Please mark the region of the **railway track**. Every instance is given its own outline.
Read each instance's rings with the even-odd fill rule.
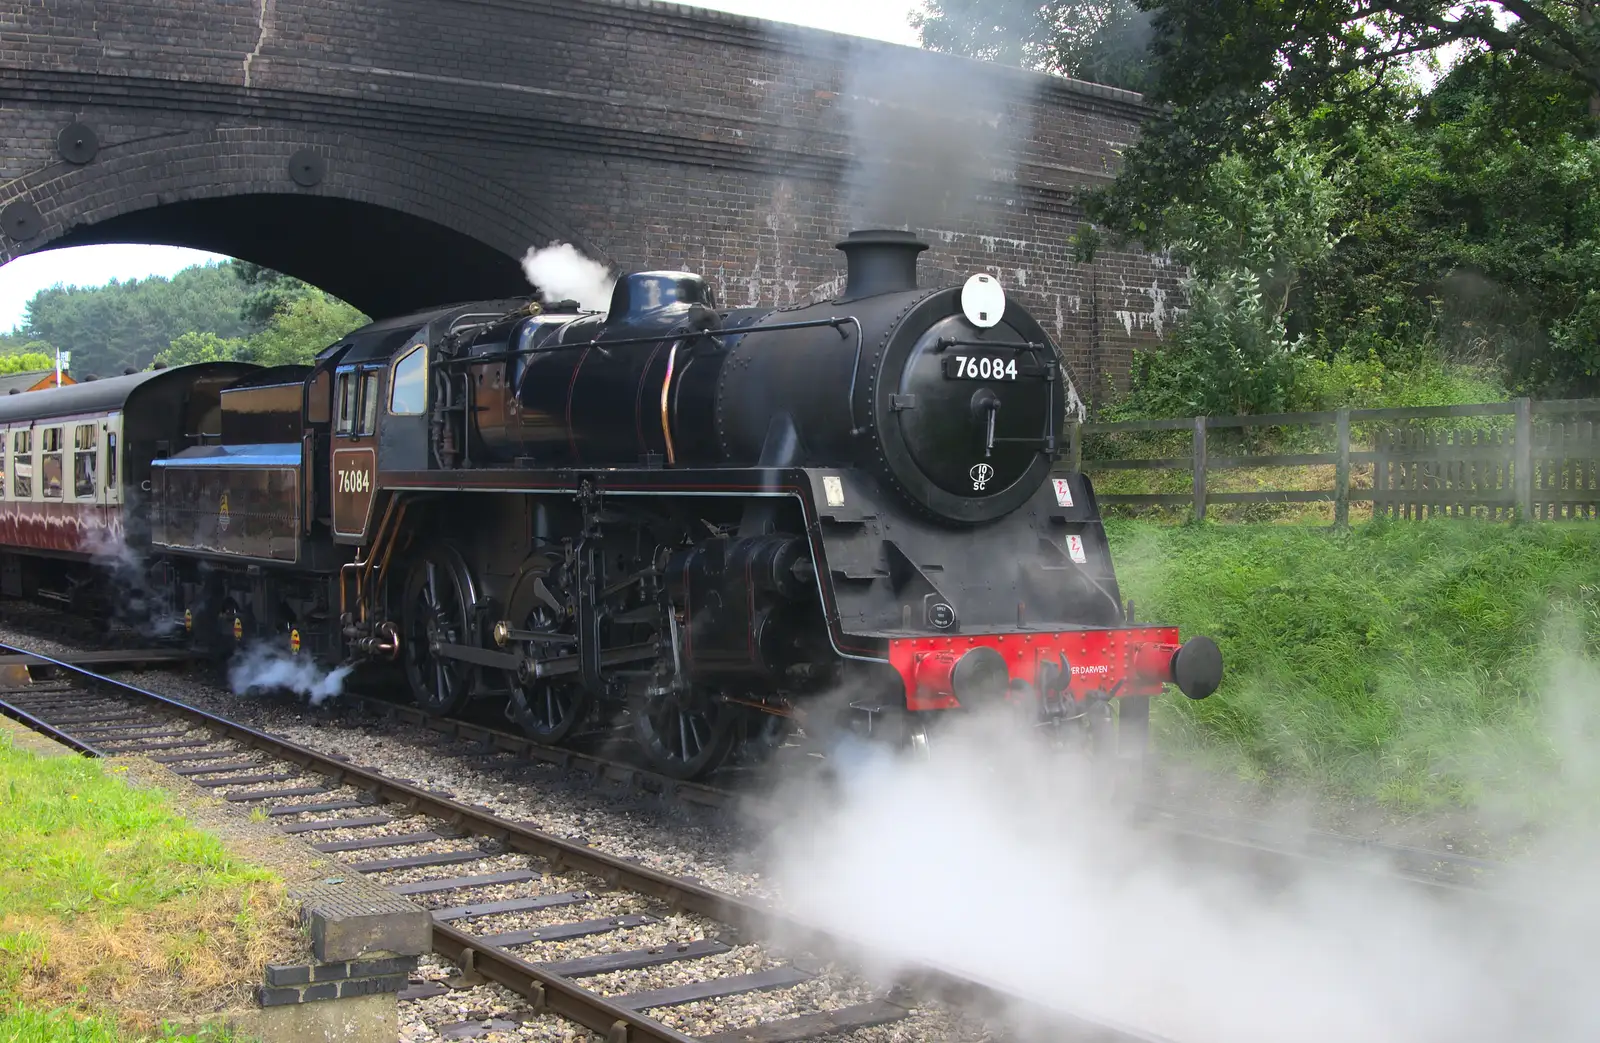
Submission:
[[[1176,842],[1214,857],[1263,863],[1275,860],[1295,866],[1311,863],[1359,866],[1363,872],[1380,872],[1424,887],[1477,889],[1497,881],[1505,870],[1500,863],[1455,852],[1387,843],[1323,830],[1288,829],[1234,816],[1207,815],[1143,799],[1132,806],[1132,821],[1161,832]],[[340,697],[345,712],[365,714],[423,730],[464,745],[460,753],[475,756],[503,754],[520,761],[547,765],[587,778],[592,786],[604,792],[724,811],[759,811],[763,778],[758,768],[730,785],[679,781],[625,760],[610,758],[582,748],[547,746],[521,734],[456,717],[438,717],[415,706],[374,695],[353,694]]]
[[[535,1009],[569,1018],[614,1043],[635,1041],[780,1043],[896,1023],[932,1000],[1027,1038],[1123,1043],[1155,1043],[1157,1036],[1026,998],[932,963],[910,966],[798,922],[766,903],[703,886],[498,816],[487,810],[271,735],[60,659],[1,644],[0,656],[21,656],[56,676],[24,687],[0,687],[0,711],[89,756],[146,755],[225,800],[258,810],[281,828],[433,910],[433,950],[460,968],[462,981],[494,981],[528,998]],[[696,1036],[670,1024],[672,1010],[691,1004],[783,990],[806,994],[794,1010],[762,1022]],[[680,981],[663,988],[629,989],[629,974],[668,964],[681,968]],[[835,968],[864,962],[901,968],[871,991]],[[493,926],[506,915],[540,913],[577,916],[506,931]],[[584,955],[529,959],[544,948],[581,942]],[[643,947],[624,947],[640,934],[653,940]],[[422,984],[410,990],[414,999],[431,991]]]
[[[1136,822],[1164,832],[1200,855],[1237,862],[1284,863],[1286,872],[1309,863],[1359,865],[1366,872],[1382,872],[1427,887],[1480,889],[1505,877],[1503,864],[1452,851],[1393,844],[1321,830],[1288,829],[1248,818],[1201,813],[1142,798],[1132,810]],[[473,756],[503,754],[523,762],[551,767],[570,777],[582,777],[599,792],[731,812],[740,808],[759,813],[764,775],[760,768],[728,771],[705,783],[681,781],[652,771],[636,762],[606,756],[578,746],[547,746],[522,734],[459,717],[441,717],[375,693],[348,691],[335,702],[333,711],[354,717],[362,712],[463,743]],[[180,649],[111,648],[72,649],[53,660],[30,653],[0,653],[0,685],[5,683],[7,665],[48,671],[50,661],[101,669],[174,666],[195,660],[192,654]],[[80,621],[48,612],[52,623],[71,629]]]

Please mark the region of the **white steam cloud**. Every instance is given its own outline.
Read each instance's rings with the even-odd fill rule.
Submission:
[[[586,311],[607,311],[616,279],[610,269],[585,255],[572,245],[557,241],[543,248],[530,248],[521,262],[528,281],[539,290],[544,303],[552,304],[565,300],[574,300]]]
[[[92,563],[109,574],[113,585],[115,602],[112,612],[113,619],[131,627],[146,637],[159,638],[175,634],[181,625],[166,608],[164,598],[150,587],[148,563],[142,554],[127,545],[120,527],[113,529],[90,528],[84,531],[79,545],[90,554]]]
[[[1390,876],[1315,863],[1272,885],[1245,871],[1196,860],[1104,807],[1078,769],[1001,722],[970,721],[936,741],[932,760],[878,753],[842,767],[836,789],[820,794],[813,784],[793,783],[766,859],[783,902],[796,917],[859,942],[869,964],[932,962],[1000,985],[1032,1004],[1140,1029],[1182,1043],[1507,1043],[1515,1039],[1557,1043],[1600,1038],[1600,993],[1591,984],[1600,963],[1593,945],[1600,909],[1594,890],[1546,873],[1509,882],[1494,896],[1435,902]],[[1562,865],[1593,865],[1595,835],[1564,827]]]
[[[307,697],[314,707],[342,693],[344,681],[354,667],[347,665],[329,671],[318,666],[312,657],[292,655],[276,647],[260,644],[249,646],[233,658],[229,665],[228,678],[231,691],[238,696],[257,691],[288,690]]]

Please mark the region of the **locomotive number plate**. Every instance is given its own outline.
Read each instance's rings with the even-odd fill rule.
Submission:
[[[1031,356],[1025,358],[953,353],[946,356],[943,361],[944,376],[948,379],[960,379],[1002,381],[1013,381],[1019,378],[1041,375],[1041,367]]]

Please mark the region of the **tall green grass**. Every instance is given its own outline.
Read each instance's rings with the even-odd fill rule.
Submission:
[[[1600,647],[1600,525],[1575,523],[1510,526],[1459,520],[1364,524],[1344,533],[1300,526],[1163,526],[1115,520],[1107,522],[1124,595],[1136,600],[1141,619],[1178,624],[1186,636],[1208,633],[1223,649],[1228,675],[1220,692],[1200,704],[1172,698],[1159,704],[1158,739],[1257,784],[1312,789],[1328,796],[1366,800],[1406,812],[1479,805],[1507,798],[1529,810],[1563,784],[1558,712],[1583,703],[1572,677]]]
[[[69,917],[91,912],[102,919],[127,909],[148,909],[175,898],[200,891],[274,880],[273,874],[232,859],[218,839],[191,827],[170,810],[160,790],[130,787],[105,772],[99,763],[81,758],[37,758],[0,740],[0,877],[0,921],[11,913],[49,914]]]
[[[196,1033],[166,1030],[157,1035],[141,1036],[124,1034],[110,1019],[91,1017],[79,1018],[64,1010],[44,1011],[19,1007],[0,1014],[0,1043],[130,1043],[135,1040],[150,1040],[162,1043],[243,1043],[243,1038],[223,1029],[204,1029]]]

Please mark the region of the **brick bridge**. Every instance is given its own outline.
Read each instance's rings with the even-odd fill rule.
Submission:
[[[842,260],[831,244],[851,226],[909,225],[934,245],[921,264],[925,280],[988,269],[1027,301],[1061,342],[1081,380],[1097,387],[1125,377],[1131,346],[1158,336],[1178,298],[1172,272],[1152,257],[1112,251],[1077,265],[1067,241],[1082,219],[1073,194],[1106,179],[1143,113],[1138,95],[864,40],[640,0],[23,0],[0,13],[0,263],[45,247],[128,241],[183,245],[244,258],[302,277],[378,317],[445,300],[527,292],[518,261],[529,247],[560,238],[619,268],[684,268],[706,274],[725,303],[790,303],[832,289]]]

